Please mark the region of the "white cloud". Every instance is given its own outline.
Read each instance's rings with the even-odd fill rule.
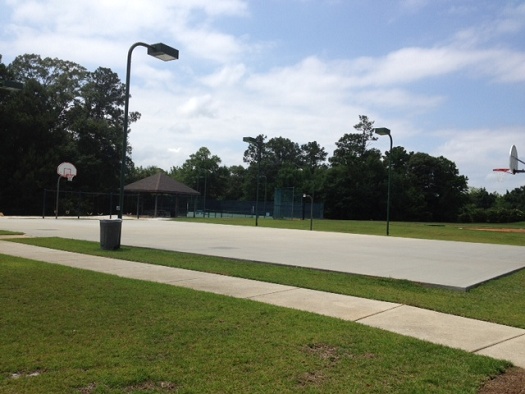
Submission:
[[[242,42],[233,36],[208,29],[192,29],[176,30],[174,36],[181,40],[188,51],[198,57],[205,59],[212,60],[219,63],[227,62],[238,57],[244,50]]]
[[[415,111],[428,110],[437,107],[443,103],[445,97],[416,94],[406,90],[398,89],[364,89],[359,98],[376,106],[379,106],[393,108],[410,108]]]
[[[467,73],[472,77],[482,78],[487,75],[495,81],[508,83],[525,81],[525,53],[506,49],[469,49],[459,48],[454,45],[434,48],[404,48],[379,58],[359,58],[349,64],[350,77],[353,85],[362,87],[369,86],[373,87],[403,85],[462,72]]]
[[[338,70],[338,63],[326,63],[315,57],[309,57],[294,65],[272,70],[264,74],[252,75],[246,82],[247,88],[257,93],[265,96],[272,102],[279,105],[300,106],[312,106],[316,103],[339,102],[345,95],[349,84],[346,76]]]
[[[403,9],[413,12],[416,12],[427,6],[432,1],[428,0],[400,0],[400,4]]]
[[[456,72],[483,59],[483,53],[472,52],[468,53],[449,47],[439,48],[404,48],[391,53],[381,58],[361,58],[350,64],[355,74],[352,82],[357,86],[386,86],[416,82],[425,79],[437,77]]]
[[[181,50],[180,60],[168,63],[158,62],[137,49],[133,56],[130,109],[143,114],[139,122],[131,126],[130,142],[133,148],[133,158],[137,165],[155,165],[165,169],[181,164],[201,146],[206,146],[227,165],[242,163],[243,135],[267,134],[269,138],[281,136],[302,144],[316,139],[331,155],[335,143],[344,133],[351,132],[359,114],[365,114],[382,126],[395,130],[395,143],[406,147],[407,151],[420,150],[456,161],[462,174],[467,174],[474,186],[482,186],[493,168],[501,166],[512,143],[525,152],[525,142],[521,136],[523,126],[506,123],[503,128],[449,129],[458,120],[452,116],[456,109],[447,107],[456,98],[470,93],[451,88],[449,77],[492,86],[499,91],[525,82],[525,55],[520,38],[525,26],[525,3],[509,1],[489,8],[500,12],[475,20],[476,10],[470,1],[441,2],[441,7],[464,17],[464,28],[445,37],[439,36],[431,46],[417,46],[407,23],[398,31],[396,26],[438,8],[431,0],[408,0],[400,2],[403,15],[386,24],[385,45],[371,40],[361,56],[346,56],[344,48],[304,51],[299,55],[279,57],[279,50],[294,51],[294,47],[303,37],[287,37],[297,31],[306,32],[300,13],[288,16],[289,28],[274,34],[272,22],[271,12],[251,15],[259,9],[242,0],[156,0],[153,5],[141,0],[0,0],[12,14],[1,28],[0,41],[5,63],[21,53],[32,53],[74,61],[88,68],[109,67],[118,72],[123,80],[127,50],[134,41],[164,42]],[[436,109],[446,117],[447,125],[429,124]],[[317,36],[333,26],[326,24],[314,27]],[[338,60],[323,57],[323,53],[340,53]],[[377,140],[377,148],[385,150],[388,141]],[[240,24],[238,29],[227,24],[229,18]],[[267,58],[272,59],[272,68],[265,68]],[[300,7],[308,7],[316,2],[305,1]],[[258,56],[264,48],[267,57]],[[288,58],[299,59],[293,63],[287,62]]]
[[[20,53],[34,53],[34,48],[46,48],[42,56],[58,57],[78,62],[82,64],[90,64],[95,59],[112,59],[111,53],[118,53],[120,59],[124,48],[128,48],[133,42],[145,41],[149,43],[158,42],[156,37],[165,37],[167,32],[171,32],[172,41],[166,43],[176,47],[183,47],[187,53],[191,53],[195,56],[220,62],[238,56],[243,50],[247,50],[241,39],[215,30],[211,27],[214,19],[225,17],[239,17],[247,15],[247,4],[240,0],[223,0],[219,1],[185,0],[174,1],[158,0],[153,5],[140,0],[120,0],[106,1],[78,0],[67,2],[60,0],[37,1],[31,0],[8,0],[7,4],[13,8],[13,18],[5,28],[16,40],[16,46]],[[115,68],[115,59],[105,62]],[[205,18],[201,23],[192,23],[199,18]],[[101,51],[98,56],[92,56],[94,51]]]
[[[213,88],[218,88],[226,86],[230,86],[234,85],[240,81],[247,72],[246,68],[244,64],[237,64],[235,65],[227,65],[223,67],[218,71],[201,79],[203,83]]]
[[[511,145],[517,145],[519,150],[520,143],[525,154],[525,142],[522,129],[518,127],[509,127],[496,129],[460,130],[445,130],[437,132],[445,142],[435,147],[431,154],[442,155],[455,163],[462,175],[469,174],[469,185],[473,187],[484,187],[490,191],[497,191],[501,193],[525,185],[525,178],[518,175],[502,176],[493,172],[494,168],[508,168],[509,162],[509,153]]]
[[[206,95],[190,97],[178,110],[179,114],[181,114],[187,117],[198,117],[202,116],[204,117],[215,118],[216,106],[210,94]]]
[[[500,15],[486,22],[463,29],[454,34],[453,39],[456,43],[464,47],[474,47],[489,43],[502,37],[509,37],[522,31],[525,27],[525,3],[513,5],[505,5]]]

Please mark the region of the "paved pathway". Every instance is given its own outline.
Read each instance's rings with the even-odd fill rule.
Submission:
[[[0,240],[0,254],[10,255],[130,278],[162,283],[262,302],[279,306],[301,310],[351,321],[436,343],[491,357],[509,360],[518,366],[525,368],[525,330],[517,328],[450,315],[394,303],[378,301],[256,281],[187,270],[61,251],[4,241]]]
[[[122,222],[122,244],[257,261],[374,276],[402,279],[462,290],[468,289],[491,279],[525,268],[525,247],[410,239],[405,238],[279,229],[218,225],[160,220],[130,220]],[[99,220],[50,218],[22,218],[2,217],[0,221],[0,229],[20,231],[32,236],[55,236],[96,241],[100,239]]]

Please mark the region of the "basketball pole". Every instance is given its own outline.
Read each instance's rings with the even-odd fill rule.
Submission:
[[[60,180],[62,176],[60,175],[58,176],[57,187],[56,199],[55,214],[55,219],[59,218],[58,217],[58,213],[59,199],[59,190]]]

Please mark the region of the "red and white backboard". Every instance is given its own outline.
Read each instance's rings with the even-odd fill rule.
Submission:
[[[519,162],[518,156],[517,149],[515,145],[512,145],[511,150],[510,148],[509,163],[509,168],[511,173],[515,174],[518,170],[518,160]]]
[[[62,162],[57,168],[57,174],[68,179],[68,181],[72,181],[73,177],[77,175],[77,170],[75,166],[71,163],[67,162]]]

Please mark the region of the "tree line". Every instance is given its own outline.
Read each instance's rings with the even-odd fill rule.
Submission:
[[[336,148],[331,155],[315,141],[300,144],[284,137],[269,138],[260,133],[244,152],[243,160],[246,165],[227,166],[206,147],[202,147],[181,165],[170,168],[167,174],[206,195],[208,200],[255,201],[257,180],[261,191],[259,200],[272,201],[274,189],[290,188],[312,196],[315,201],[324,203],[326,218],[339,219],[385,220],[389,163],[391,167],[391,219],[402,221],[466,221],[483,222],[516,221],[525,219],[525,186],[502,195],[468,187],[468,179],[459,173],[455,163],[442,156],[436,157],[420,152],[410,152],[398,145],[389,152],[380,152],[375,146],[374,121],[361,114],[357,123],[335,143]],[[38,214],[41,210],[42,189],[53,189],[57,182],[56,167],[60,162],[70,161],[80,169],[74,183],[64,187],[87,192],[118,192],[125,92],[125,86],[114,71],[101,67],[91,72],[77,63],[27,54],[16,57],[10,65],[2,64],[0,55],[0,80],[14,80],[23,83],[23,89],[17,92],[0,90],[0,212],[7,214]],[[163,170],[156,167],[136,167],[131,158],[132,147],[128,146],[126,184]],[[130,125],[140,119],[140,113],[130,113]]]

